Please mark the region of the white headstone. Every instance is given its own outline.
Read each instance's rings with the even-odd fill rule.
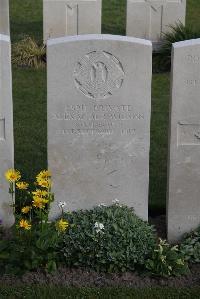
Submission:
[[[101,33],[101,20],[102,0],[43,0],[43,25],[44,39],[45,43],[49,38],[55,38],[64,36],[69,35],[92,34],[96,34]]]
[[[175,25],[176,22],[181,22],[185,25],[186,4],[186,0],[127,0],[127,35],[142,38],[148,39],[155,43],[159,42],[162,37],[162,33],[170,30],[169,25]]]
[[[200,224],[200,39],[175,43],[173,46],[173,63],[172,86],[171,115],[170,151],[169,168],[169,180],[168,203],[168,239],[172,242],[181,238],[184,233],[189,232]]]
[[[53,189],[56,201],[53,205],[50,218],[54,218],[60,214],[57,204],[60,201],[66,201],[68,210],[85,209],[104,203],[108,205],[112,204],[112,200],[117,199],[122,203],[135,208],[135,212],[146,221],[148,217],[149,150],[150,132],[150,115],[151,105],[152,47],[151,42],[133,38],[105,35],[85,35],[87,36],[68,37],[51,40],[47,42],[48,62],[48,167],[52,171],[54,184]]]
[[[9,35],[10,33],[9,15],[9,0],[0,0],[0,34]]]
[[[0,35],[0,219],[5,227],[11,226],[14,222],[14,218],[12,213],[12,209],[10,206],[11,201],[10,196],[8,193],[8,181],[7,183],[4,176],[6,169],[13,168],[14,162],[14,156],[13,133],[13,117],[12,94],[12,90],[11,67],[11,56],[10,37],[5,35]]]

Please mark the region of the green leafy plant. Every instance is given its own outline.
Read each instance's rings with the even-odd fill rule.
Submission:
[[[180,249],[186,261],[188,261],[192,263],[200,263],[200,226],[198,229],[187,235],[185,237],[183,241],[180,246]]]
[[[184,259],[183,255],[180,251],[177,245],[175,246],[170,246],[165,240],[159,239],[159,242],[156,247],[153,251],[152,256],[148,258],[145,264],[147,270],[152,274],[156,276],[161,276],[165,277],[172,276],[178,276],[187,274],[189,270],[187,263]]]
[[[176,42],[193,39],[200,38],[200,32],[197,31],[191,27],[185,26],[180,22],[174,25],[170,25],[169,27],[169,31],[168,32],[163,34],[163,39],[161,48],[158,53],[154,56],[154,68],[155,68],[161,71],[167,71],[170,69],[171,65],[171,56],[172,44]]]
[[[102,206],[96,207],[91,210],[82,210],[64,214],[66,218],[70,222],[70,226],[64,235],[64,247],[62,251],[64,255],[65,261],[68,266],[80,266],[89,267],[97,271],[110,272],[114,272],[132,270],[144,264],[146,258],[154,248],[155,244],[155,240],[154,229],[147,223],[138,218],[134,213],[133,209],[120,205],[116,203],[111,206]]]
[[[34,39],[30,37],[27,37],[22,40],[14,44],[12,50],[12,63],[15,65],[22,67],[31,67],[37,69],[45,67],[46,63],[46,46],[43,44],[38,44]]]
[[[21,231],[16,230],[13,226],[13,234],[11,238],[0,242],[0,262],[1,270],[3,273],[16,275],[25,273],[26,271],[30,271],[35,270],[39,268],[43,268],[49,272],[56,270],[57,265],[60,261],[59,249],[61,245],[62,239],[59,235],[55,230],[54,224],[44,227],[42,233],[36,225],[32,228],[31,232],[25,230]]]

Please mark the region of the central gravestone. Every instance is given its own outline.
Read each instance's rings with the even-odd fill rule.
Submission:
[[[47,44],[48,64],[48,166],[53,174],[55,200],[50,215],[50,219],[60,215],[57,202],[66,201],[68,210],[85,209],[90,208],[101,203],[112,204],[112,200],[116,198],[122,203],[135,208],[136,214],[147,221],[148,214],[149,149],[150,131],[151,87],[151,65],[152,47],[149,41],[132,38],[104,35],[85,35],[87,36],[68,37],[49,40]]]
[[[60,37],[68,35],[93,34],[101,33],[101,20],[102,0],[43,0],[43,23],[44,41],[46,42],[47,39]]]

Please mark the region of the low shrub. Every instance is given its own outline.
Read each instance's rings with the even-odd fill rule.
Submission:
[[[186,260],[192,263],[200,263],[200,226],[198,229],[187,235],[185,237],[181,244],[180,249],[185,259]]]
[[[171,25],[169,26],[169,30],[168,32],[163,34],[163,41],[161,48],[158,53],[157,52],[154,56],[154,70],[161,71],[169,71],[171,67],[171,56],[172,44],[176,42],[193,39],[200,38],[200,32],[197,31],[191,27],[185,26],[180,22],[175,24],[177,25]]]
[[[151,253],[155,245],[155,240],[154,229],[147,223],[138,218],[134,213],[134,210],[125,206],[121,206],[118,204],[114,204],[108,207],[104,206],[95,207],[91,210],[82,210],[64,214],[66,218],[70,222],[70,226],[64,235],[64,247],[62,251],[64,255],[65,261],[68,266],[82,266],[91,268],[98,271],[109,272],[117,272],[129,270],[133,270],[137,267],[144,265],[146,257]]]
[[[170,246],[165,240],[159,239],[159,242],[154,250],[153,249],[152,256],[146,261],[145,265],[147,270],[152,274],[156,276],[161,276],[165,277],[172,276],[179,276],[187,274],[189,270],[187,263],[184,259],[184,257],[180,250],[179,251],[178,245],[174,246]]]
[[[40,44],[30,37],[25,37],[24,39],[14,44],[12,50],[12,63],[17,66],[24,67],[31,67],[37,69],[45,67],[46,63],[46,47],[44,44]]]

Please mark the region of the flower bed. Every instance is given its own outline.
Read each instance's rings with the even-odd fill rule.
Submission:
[[[54,197],[51,191],[51,173],[47,170],[41,171],[36,177],[35,183],[31,186],[22,180],[20,172],[10,168],[5,175],[9,183],[9,192],[11,196],[11,204],[16,222],[6,235],[1,226],[0,257],[0,272],[2,276],[7,275],[35,275],[40,277],[45,273],[52,273],[59,269],[72,276],[82,270],[82,278],[88,275],[92,277],[103,277],[103,280],[107,279],[106,273],[113,273],[117,280],[126,275],[133,281],[140,281],[140,275],[146,276],[145,281],[149,279],[151,285],[169,277],[176,277],[181,276],[190,277],[188,262],[198,262],[200,257],[199,248],[199,230],[190,236],[179,246],[171,246],[164,240],[157,237],[154,227],[136,216],[133,209],[123,205],[115,199],[111,206],[100,205],[90,210],[82,210],[70,212],[64,212],[66,202],[59,202],[60,218],[52,222],[47,219]],[[14,203],[15,194],[17,199]]]

